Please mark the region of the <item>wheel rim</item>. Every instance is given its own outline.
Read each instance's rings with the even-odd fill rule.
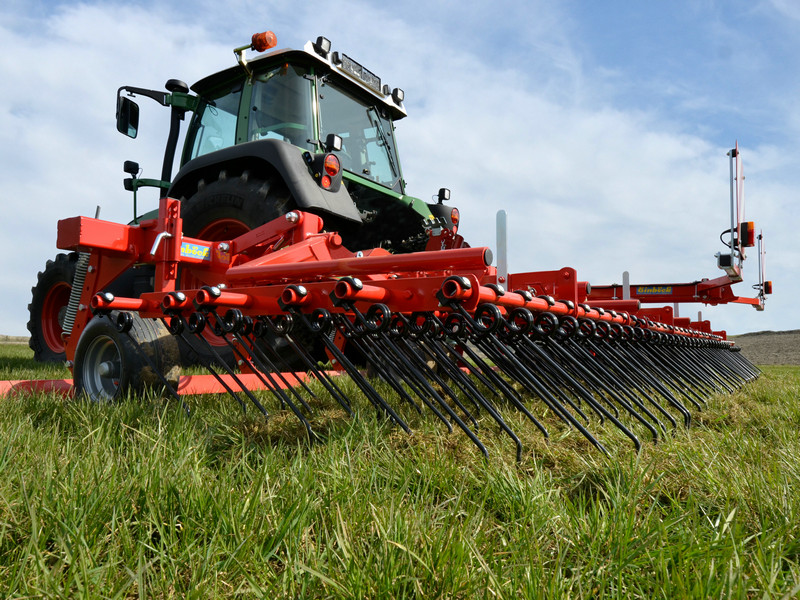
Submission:
[[[65,348],[62,337],[63,330],[62,326],[71,291],[71,285],[62,282],[54,285],[48,291],[43,301],[40,322],[42,338],[52,352],[57,353],[65,352]]]
[[[219,219],[207,225],[199,231],[196,237],[203,240],[214,241],[229,240],[248,232],[252,229],[241,221],[233,218]]]
[[[120,350],[112,338],[105,336],[100,336],[92,340],[85,353],[81,371],[84,391],[95,401],[107,401],[113,399],[119,390],[123,365]]]

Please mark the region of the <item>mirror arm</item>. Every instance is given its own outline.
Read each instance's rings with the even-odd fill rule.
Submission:
[[[123,86],[118,89],[118,97],[122,95],[123,90],[130,95],[136,95],[136,94],[145,96],[155,100],[163,106],[167,106],[169,94],[165,92],[163,92],[130,86]]]

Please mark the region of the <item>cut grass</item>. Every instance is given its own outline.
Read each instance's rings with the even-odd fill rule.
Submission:
[[[334,402],[318,404],[312,425],[326,440],[311,445],[294,417],[277,410],[269,421],[223,396],[192,397],[189,417],[175,403],[155,398],[133,399],[111,406],[38,394],[5,399],[0,425],[0,593],[4,597],[166,598],[536,598],[788,598],[800,593],[800,404],[800,367],[769,367],[758,381],[730,396],[713,397],[688,431],[680,429],[637,454],[616,428],[592,424],[612,456],[603,457],[580,436],[547,419],[553,438],[547,443],[531,423],[510,412],[509,421],[526,446],[522,462],[515,462],[513,444],[486,422],[481,434],[491,454],[486,461],[461,432],[448,433],[431,415],[410,418],[415,433],[411,437],[378,419],[369,404],[356,402],[357,417],[349,420]],[[33,363],[24,347],[1,345],[0,371],[5,378],[64,377]]]

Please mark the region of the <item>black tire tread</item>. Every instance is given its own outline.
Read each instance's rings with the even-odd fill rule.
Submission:
[[[42,306],[48,290],[56,283],[68,282],[71,286],[74,279],[76,265],[78,260],[78,252],[58,253],[54,259],[47,261],[43,271],[38,272],[36,285],[31,288],[31,301],[28,305],[29,319],[27,326],[30,335],[29,346],[33,351],[35,360],[41,362],[64,362],[66,357],[64,352],[56,353],[48,346],[43,337],[41,321],[42,317]]]

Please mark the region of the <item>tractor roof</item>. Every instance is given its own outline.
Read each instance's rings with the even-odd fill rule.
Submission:
[[[283,62],[314,67],[317,72],[339,74],[339,81],[346,81],[347,85],[371,96],[375,102],[385,107],[395,121],[407,116],[402,100],[402,91],[396,88],[390,91],[389,85],[381,87],[381,79],[344,54],[326,52],[324,56],[315,51],[313,42],[308,42],[303,50],[285,48],[275,50],[247,61],[247,66],[256,72]],[[200,95],[232,80],[243,78],[247,75],[239,64],[203,78],[191,86],[192,90]]]

